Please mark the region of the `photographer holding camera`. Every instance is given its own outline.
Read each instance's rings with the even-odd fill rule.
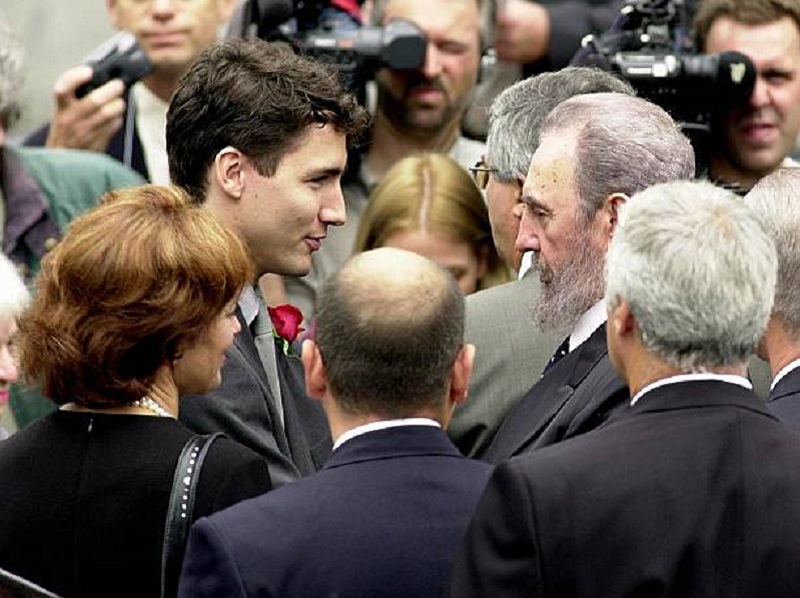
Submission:
[[[166,114],[169,101],[181,75],[203,49],[217,39],[219,29],[227,23],[239,0],[105,0],[110,21],[116,28],[133,33],[152,65],[152,72],[128,89],[119,78],[113,78],[82,97],[77,97],[76,91],[92,79],[92,68],[84,64],[65,71],[57,80],[54,87],[55,106],[52,121],[25,139],[26,145],[83,149],[104,152],[137,171],[152,182],[165,184],[169,182],[165,137]]]
[[[762,177],[783,165],[794,164],[788,157],[794,146],[800,130],[800,4],[795,0],[700,0],[694,19],[694,36],[697,49],[707,54],[737,51],[749,57],[756,69],[756,81],[748,102],[743,105],[730,108],[712,125],[708,161],[710,179],[747,191]]]

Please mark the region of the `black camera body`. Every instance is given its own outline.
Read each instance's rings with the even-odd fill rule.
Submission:
[[[383,27],[356,26],[355,22],[345,27],[340,25],[339,20],[329,16],[337,10],[326,0],[248,0],[244,9],[244,36],[254,36],[269,41],[280,41],[290,43],[297,52],[333,66],[342,72],[351,90],[358,93],[377,69],[385,67],[397,70],[414,70],[424,64],[427,41],[422,31],[410,21],[395,20]]]
[[[86,63],[92,67],[93,73],[91,80],[75,89],[75,96],[80,99],[93,90],[114,79],[121,79],[127,88],[152,71],[154,67],[132,34],[126,32],[122,32],[112,37],[99,47],[87,58]]]
[[[700,54],[696,50],[690,36],[692,12],[683,0],[629,0],[621,10],[619,17],[610,30],[596,38],[591,35],[584,39],[580,62],[587,62],[617,73],[631,84],[639,95],[661,106],[681,125],[683,130],[695,145],[696,152],[705,151],[712,128],[721,114],[733,107],[745,104],[750,98],[756,80],[756,70],[749,58],[737,52],[727,52],[719,54]]]

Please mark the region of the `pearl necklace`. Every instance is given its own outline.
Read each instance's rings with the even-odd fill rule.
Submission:
[[[173,418],[175,417],[154,400],[146,396],[129,403],[133,406],[139,407],[149,411],[161,417],[166,417]]]

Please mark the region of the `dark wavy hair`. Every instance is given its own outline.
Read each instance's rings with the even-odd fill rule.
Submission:
[[[128,403],[148,393],[158,368],[176,358],[181,349],[197,340],[232,299],[236,298],[252,275],[249,257],[240,240],[177,188],[147,185],[107,193],[101,204],[73,221],[61,243],[43,260],[33,304],[20,320],[20,365],[29,381],[40,384],[42,393],[58,404],[73,402],[90,408]]]
[[[213,44],[204,51],[182,77],[168,111],[166,133],[171,181],[184,188],[196,203],[204,200],[207,173],[218,152],[228,146],[234,147],[253,159],[260,174],[270,177],[274,174],[282,157],[295,147],[311,124],[330,124],[339,132],[344,134],[351,145],[360,139],[368,124],[367,111],[358,105],[354,96],[346,92],[336,72],[322,64],[296,54],[284,45],[257,40],[228,39]]]

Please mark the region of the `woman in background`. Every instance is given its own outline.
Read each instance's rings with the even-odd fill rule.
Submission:
[[[19,373],[16,352],[16,346],[17,320],[29,301],[29,294],[22,280],[12,262],[4,255],[0,253],[0,416],[1,418],[10,397],[11,385],[19,379]],[[0,440],[4,440],[9,435],[7,430],[0,425]]]
[[[488,213],[483,198],[468,173],[447,155],[433,153],[423,153],[406,157],[395,164],[371,194],[369,202],[360,221],[354,250],[356,253],[383,246],[394,247],[415,252],[431,259],[450,271],[465,294],[509,281],[511,276],[494,247]]]
[[[0,566],[66,598],[160,597],[161,557],[168,503],[178,456],[192,433],[176,420],[181,395],[206,392],[219,384],[226,350],[241,327],[234,313],[237,298],[250,277],[249,259],[240,241],[205,210],[192,204],[176,189],[151,185],[111,192],[98,207],[75,219],[64,238],[43,261],[33,302],[20,321],[20,363],[24,375],[61,408],[21,430],[0,445]],[[199,476],[193,520],[270,489],[270,477],[262,458],[224,437],[211,444]],[[176,593],[177,573],[167,580],[166,597]]]

